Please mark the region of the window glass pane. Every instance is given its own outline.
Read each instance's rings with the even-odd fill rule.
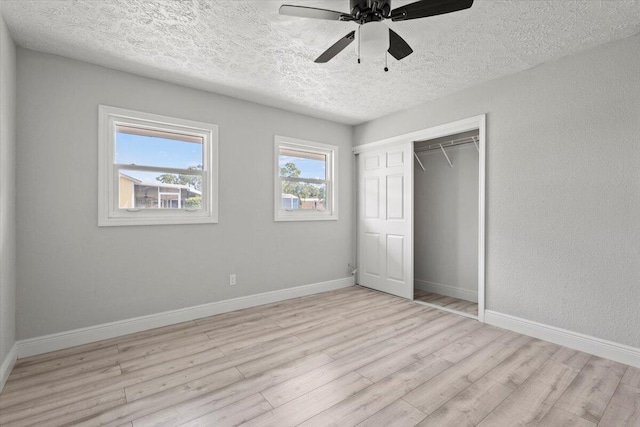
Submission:
[[[150,130],[125,126],[116,126],[115,160],[116,164],[164,167],[184,169],[202,169],[203,161],[203,141],[201,137],[196,137],[174,133]]]
[[[118,199],[119,199],[119,209],[200,209],[202,202],[202,177],[198,175],[175,174],[156,172],[145,172],[134,170],[120,170]]]
[[[281,148],[279,151],[279,159],[280,177],[307,178],[326,180],[326,171],[327,155],[319,153],[315,153]]]
[[[327,204],[327,183],[297,182],[282,180],[282,208],[288,210],[318,210],[323,211],[329,208]]]

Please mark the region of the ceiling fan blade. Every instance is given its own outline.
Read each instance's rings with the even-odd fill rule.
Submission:
[[[282,5],[279,10],[280,15],[284,15],[298,17],[318,19],[342,21],[352,20],[351,15],[341,12],[317,8],[291,5]]]
[[[400,60],[413,53],[413,50],[404,39],[395,32],[389,28],[390,46],[388,51],[396,60]]]
[[[399,7],[391,11],[391,17],[392,21],[399,21],[415,19],[454,12],[470,8],[473,4],[473,0],[422,0]]]
[[[350,44],[354,41],[355,37],[355,31],[352,31],[333,45],[322,54],[314,61],[317,63],[326,63],[343,50]]]

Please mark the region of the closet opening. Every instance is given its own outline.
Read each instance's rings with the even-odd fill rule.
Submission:
[[[485,303],[485,233],[486,114],[472,117],[404,134],[354,147],[357,172],[357,272],[356,283],[362,286],[472,318],[484,323]]]
[[[414,166],[413,187],[414,301],[477,319],[479,297],[481,293],[480,274],[479,250],[480,198],[481,187],[480,178],[480,146],[479,129],[442,137],[414,142],[413,147]]]

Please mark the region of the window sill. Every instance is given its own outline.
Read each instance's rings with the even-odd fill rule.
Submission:
[[[279,215],[274,218],[274,222],[285,222],[308,221],[338,221],[338,214],[330,215],[312,215],[294,214],[291,215]]]
[[[100,227],[117,226],[136,226],[159,225],[179,225],[202,224],[214,224],[218,223],[217,218],[208,217],[204,217],[193,217],[189,218],[183,217],[161,217],[151,218],[147,217],[143,218],[119,217],[113,217],[105,219],[100,219],[98,225]]]

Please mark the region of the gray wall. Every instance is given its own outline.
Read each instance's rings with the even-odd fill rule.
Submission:
[[[16,146],[16,48],[0,14],[0,365],[4,361],[15,342],[16,320],[16,217],[15,203],[16,199],[15,180]]]
[[[352,127],[334,123],[59,57],[19,48],[18,53],[18,338],[27,338],[246,295],[348,277],[347,263],[353,263],[353,210]],[[220,138],[219,224],[171,226],[97,227],[97,143],[98,103],[217,124]],[[276,134],[339,145],[339,221],[273,222],[273,138]],[[229,287],[229,273],[237,273],[238,286]]]
[[[446,149],[447,153],[454,166],[452,169],[440,150],[419,153],[419,158],[426,170],[424,171],[416,163],[414,170],[414,279],[429,284],[444,285],[445,289],[437,289],[442,293],[449,291],[446,287],[454,288],[449,295],[477,302],[478,279],[478,153],[474,145],[470,144]],[[448,141],[457,137],[453,136],[443,139]],[[429,145],[438,141],[427,141]]]
[[[511,76],[486,83],[435,101],[356,127],[353,140],[356,145],[477,115],[487,112],[487,263],[486,280],[488,309],[630,345],[640,348],[640,36],[611,43]]]

